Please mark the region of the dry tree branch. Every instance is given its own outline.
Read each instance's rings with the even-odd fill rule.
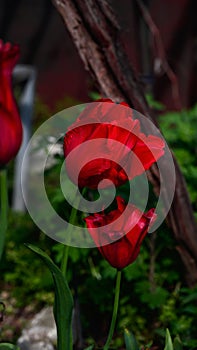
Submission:
[[[167,60],[162,40],[161,35],[150,14],[147,8],[141,0],[136,0],[137,3],[142,13],[144,20],[146,23],[149,29],[152,34],[154,42],[156,54],[155,53],[156,57],[157,66],[155,66],[155,70],[159,70],[160,72],[163,67],[163,72],[166,73],[166,74],[169,79],[171,83],[172,89],[172,94],[176,108],[180,110],[182,106],[178,82],[177,78],[175,74],[171,68]]]

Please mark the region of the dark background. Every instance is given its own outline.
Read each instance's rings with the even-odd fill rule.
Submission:
[[[0,37],[4,40],[19,44],[21,48],[21,54],[20,63],[34,65],[38,71],[37,92],[49,106],[53,107],[57,101],[62,99],[66,96],[71,96],[78,101],[85,102],[89,100],[88,92],[94,90],[93,83],[86,72],[60,16],[50,0],[0,0]],[[197,78],[197,23],[196,19],[197,7],[197,2],[189,0],[150,0],[144,2],[150,13],[153,21],[159,30],[160,36],[159,45],[163,46],[167,61],[177,77],[180,94],[180,104],[183,108],[192,106],[196,100]],[[142,83],[146,85],[147,90],[152,92],[157,100],[164,102],[168,110],[179,108],[172,95],[173,84],[162,67],[159,71],[154,68],[161,58],[161,52],[150,29],[144,21],[142,14],[135,0],[127,0],[119,1],[113,0],[112,3],[121,26],[122,35],[130,60],[142,79]]]

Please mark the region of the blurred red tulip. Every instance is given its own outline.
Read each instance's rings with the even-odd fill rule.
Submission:
[[[20,147],[22,140],[22,126],[21,121],[15,99],[13,95],[12,86],[12,72],[15,65],[18,59],[19,55],[19,47],[16,45],[12,45],[9,43],[3,43],[0,39],[0,167],[5,166],[9,161],[15,157]]]
[[[140,251],[140,247],[144,238],[146,235],[150,226],[152,225],[156,218],[156,214],[154,213],[154,209],[150,209],[147,213],[143,213],[130,203],[126,206],[125,201],[120,197],[116,197],[118,208],[106,214],[104,213],[97,213],[89,216],[84,219],[86,223],[88,230],[100,252],[110,265],[120,270],[135,261]],[[128,214],[123,213],[128,205]],[[119,219],[118,223],[116,220]],[[110,227],[107,225],[111,224]]]
[[[79,116],[76,122],[72,124],[65,136],[64,141],[64,153],[66,160],[66,168],[69,176],[72,181],[81,187],[97,188],[99,183],[104,179],[108,179],[112,181],[115,186],[119,186],[132,179],[136,176],[141,174],[146,170],[164,154],[165,143],[161,138],[153,135],[146,136],[140,129],[141,128],[140,121],[133,118],[133,113],[126,103],[116,104],[110,100],[106,99],[88,105],[85,109]],[[89,147],[86,141],[93,141],[90,146]],[[102,188],[109,186],[109,184],[101,186]],[[80,146],[88,147],[86,149]],[[74,152],[70,155],[73,150]]]

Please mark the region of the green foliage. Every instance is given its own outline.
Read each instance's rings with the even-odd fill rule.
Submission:
[[[153,98],[152,94],[146,94],[146,98],[147,102],[151,108],[155,109],[153,110],[161,111],[165,110],[165,106],[161,103],[157,101],[155,101],[154,96]]]
[[[182,350],[183,348],[182,343],[179,337],[180,336],[177,336],[175,337],[173,343],[172,340],[169,329],[167,327],[166,331],[165,342],[165,346],[164,350]]]
[[[124,331],[124,337],[126,348],[126,350],[139,350],[139,348],[136,340],[132,332],[129,332],[126,328]]]
[[[166,333],[165,346],[164,350],[174,350],[171,337],[170,333],[168,329],[166,329]]]
[[[197,189],[196,185],[197,181],[197,165],[196,161],[197,153],[197,104],[190,110],[179,112],[169,112],[159,118],[159,123],[165,137],[170,146],[174,153],[180,165],[186,180],[190,196],[194,209],[197,213]]]
[[[37,260],[36,259],[32,260],[32,254],[24,246],[24,242],[30,241],[33,243],[38,243],[50,252],[50,240],[44,235],[40,234],[39,230],[35,226],[28,214],[10,212],[9,218],[8,229],[6,235],[6,241],[5,252],[0,267],[1,280],[0,283],[1,289],[3,289],[3,283],[9,286],[9,289],[11,293],[11,297],[16,298],[16,307],[23,307],[34,304],[39,307],[45,303],[52,304],[53,300],[52,287],[52,278],[46,267]],[[34,298],[32,302],[32,295],[34,295]]]
[[[55,295],[54,308],[54,315],[56,323],[57,331],[57,349],[59,350],[72,349],[72,332],[71,328],[72,326],[72,322],[73,298],[67,282],[61,271],[53,262],[46,253],[41,250],[41,249],[30,244],[26,246],[32,251],[45,263],[52,275],[54,283],[54,291]]]
[[[0,262],[3,253],[5,241],[5,237],[7,228],[7,224],[8,206],[8,197],[7,178],[7,170],[5,169],[0,169],[0,224]]]
[[[148,235],[142,245],[140,254],[135,262],[126,268],[123,273],[117,329],[113,344],[114,348],[124,348],[122,333],[125,328],[132,329],[140,348],[145,344],[149,344],[144,349],[154,348],[165,349],[165,328],[170,330],[174,350],[197,349],[196,327],[197,321],[197,288],[192,289],[186,288],[182,262],[176,250],[176,243],[170,230],[163,224],[156,234]],[[27,242],[41,246],[52,258],[60,266],[63,252],[63,246],[51,240],[41,233],[33,223],[28,214],[10,213],[6,244],[6,248],[0,268],[1,279],[0,286],[2,290],[9,288],[11,294],[17,301],[17,305],[21,307],[35,303],[34,312],[44,304],[53,302],[53,280],[47,267],[37,259],[32,259],[32,254],[22,243]],[[95,340],[102,348],[110,323],[113,300],[115,270],[103,259],[97,249],[80,249],[72,247],[69,252],[68,280],[73,292],[74,297],[78,299],[80,305],[83,334],[87,344],[92,344]],[[177,158],[186,179],[193,207],[197,214],[197,190],[196,186],[197,174],[197,105],[189,111],[168,113],[161,116],[159,120],[163,134]],[[71,209],[69,205],[65,200],[59,187],[59,174],[63,159],[57,158],[56,164],[46,171],[47,193],[55,209],[63,217],[68,219]],[[36,105],[37,116],[35,126],[50,117],[51,112],[40,100]],[[128,183],[117,190],[117,195],[121,195],[127,201],[129,192]],[[155,206],[156,199],[150,186],[149,208]],[[162,106],[150,98],[149,102],[156,110],[162,110]],[[134,179],[133,188],[143,185],[143,179]],[[139,206],[143,205],[143,198],[138,198]],[[78,217],[78,224],[82,224],[82,217]],[[170,345],[169,334],[168,336],[166,346]],[[12,189],[10,179],[9,191],[11,195]],[[97,99],[98,95],[93,93],[92,98]],[[60,103],[60,109],[68,107]],[[129,337],[127,347],[132,343]],[[93,344],[88,349],[94,349]]]
[[[8,343],[1,343],[0,346],[0,350],[20,350],[19,347],[18,347],[15,345]]]
[[[99,100],[97,99],[101,99],[101,95],[97,92],[93,91],[89,93],[89,97],[94,101]]]
[[[182,350],[183,348],[182,343],[179,336],[176,336],[174,339],[173,344],[174,350]]]

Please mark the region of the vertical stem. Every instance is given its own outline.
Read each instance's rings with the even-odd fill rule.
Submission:
[[[151,293],[155,293],[154,292],[156,288],[155,275],[155,268],[156,256],[157,254],[155,250],[155,241],[156,237],[155,233],[152,233],[149,242],[150,252],[150,256],[149,273],[150,291]]]
[[[61,270],[65,278],[66,276],[67,268],[69,252],[69,244],[65,245],[64,244],[63,255],[61,265]],[[74,201],[75,207],[72,207],[71,214],[70,213],[69,223],[73,225],[75,224],[76,218],[78,211],[78,206],[80,202],[81,198],[80,194],[78,197],[76,194],[75,203]],[[84,196],[86,189],[85,187],[82,192],[82,196]],[[71,234],[71,232],[68,233]]]
[[[69,244],[65,245],[64,244],[63,255],[61,265],[61,270],[64,276],[65,278],[66,276],[67,268],[69,252],[69,246],[70,248]],[[70,224],[74,225],[76,218],[78,210],[78,209],[73,207],[71,211],[71,213],[69,221]],[[78,206],[79,202],[79,200],[77,203]]]
[[[63,254],[61,264],[61,270],[64,276],[65,277],[66,277],[67,269],[68,258],[69,252],[69,245],[65,245],[63,249]]]
[[[69,253],[69,249],[70,247],[69,242],[69,238],[66,246],[65,244],[63,250],[63,255],[61,265],[61,270],[64,277],[66,280],[67,269]],[[69,220],[69,224],[73,225],[75,224],[78,211],[78,207],[81,199],[81,195],[76,193],[74,205],[76,206],[74,207],[73,205],[71,212]],[[72,336],[72,328],[71,326],[70,338],[69,336],[70,340],[68,346],[68,350],[72,350],[73,345]],[[82,192],[82,196],[83,196],[86,190],[85,187]],[[58,348],[59,349],[63,349],[61,345],[59,343]],[[66,232],[70,235],[72,233],[72,229],[68,232]]]
[[[114,303],[112,317],[110,328],[107,340],[105,345],[103,349],[104,350],[108,350],[109,346],[113,336],[116,322],[118,310],[119,302],[120,289],[121,277],[121,271],[119,270],[117,270],[116,283],[115,292]]]
[[[1,259],[4,247],[5,241],[5,235],[7,228],[8,207],[8,201],[7,182],[7,172],[5,168],[0,170],[0,211],[1,209],[0,216],[0,261]]]

